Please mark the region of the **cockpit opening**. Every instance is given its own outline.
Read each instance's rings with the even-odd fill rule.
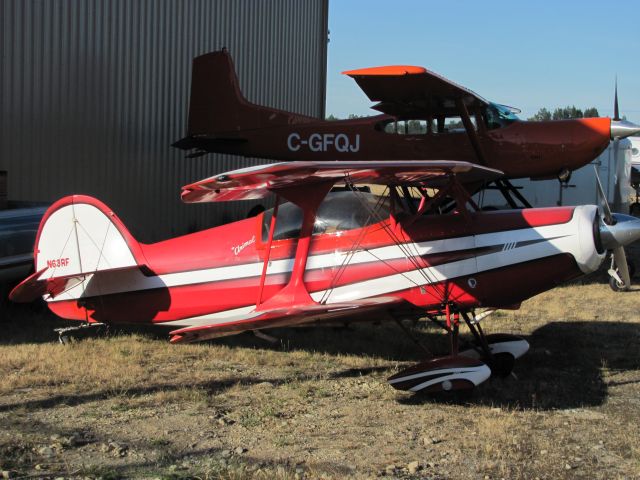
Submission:
[[[390,216],[390,206],[388,197],[383,197],[369,193],[348,191],[348,192],[330,192],[318,209],[313,234],[324,234],[361,228],[378,222]],[[301,231],[303,212],[299,207],[292,203],[284,203],[279,207],[273,240],[279,240],[298,237]],[[263,242],[268,240],[269,230],[273,213],[273,209],[265,211],[263,218],[262,233]]]

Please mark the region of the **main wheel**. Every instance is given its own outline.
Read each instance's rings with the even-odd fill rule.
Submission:
[[[614,277],[610,277],[609,280],[609,285],[612,290],[616,292],[625,291],[629,290],[629,286],[627,286],[622,282],[618,282]]]
[[[489,365],[492,375],[502,378],[505,378],[510,375],[514,367],[515,359],[513,355],[509,353],[503,352],[503,353],[492,354],[492,359]]]

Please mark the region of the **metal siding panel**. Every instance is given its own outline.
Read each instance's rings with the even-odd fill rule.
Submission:
[[[183,153],[169,146],[185,133],[193,56],[227,46],[234,57],[242,90],[250,101],[316,116],[324,115],[328,0],[274,0],[266,2],[223,0],[88,0],[81,2],[73,0],[3,0],[0,4],[2,32],[0,50],[0,170],[9,170],[9,199],[18,200],[51,201],[70,193],[84,193],[98,197],[115,210],[139,240],[150,241],[243,217],[251,205],[247,203],[216,205],[183,205],[179,199],[179,186],[218,172],[258,163],[260,159],[247,159],[226,155],[210,155],[196,159],[183,159]]]

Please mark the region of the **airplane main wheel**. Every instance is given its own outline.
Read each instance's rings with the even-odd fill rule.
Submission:
[[[630,286],[625,285],[623,282],[619,282],[613,277],[609,277],[609,285],[612,290],[617,292],[629,290]],[[632,261],[627,261],[627,266],[630,278],[633,278],[635,275],[635,265]]]
[[[609,280],[609,285],[612,290],[616,292],[625,291],[629,289],[628,285],[627,287],[623,282],[618,282],[614,277],[610,277]]]
[[[511,373],[514,367],[515,363],[515,357],[509,353],[504,352],[502,353],[493,354],[491,362],[489,365],[491,370],[492,375],[497,377],[504,378],[508,377]]]

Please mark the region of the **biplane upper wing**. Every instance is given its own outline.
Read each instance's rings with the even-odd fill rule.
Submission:
[[[386,66],[353,70],[342,72],[354,79],[371,101],[378,102],[373,108],[384,113],[400,117],[424,117],[457,114],[456,100],[462,100],[468,109],[489,104],[489,102],[472,91],[422,67],[412,66]]]
[[[187,203],[193,203],[260,199],[279,189],[295,186],[310,186],[332,180],[336,182],[343,180],[349,183],[438,187],[447,182],[454,175],[461,184],[494,180],[503,175],[501,171],[462,161],[447,161],[421,160],[395,161],[306,161],[284,162],[245,168],[221,174],[182,187],[182,200]]]

